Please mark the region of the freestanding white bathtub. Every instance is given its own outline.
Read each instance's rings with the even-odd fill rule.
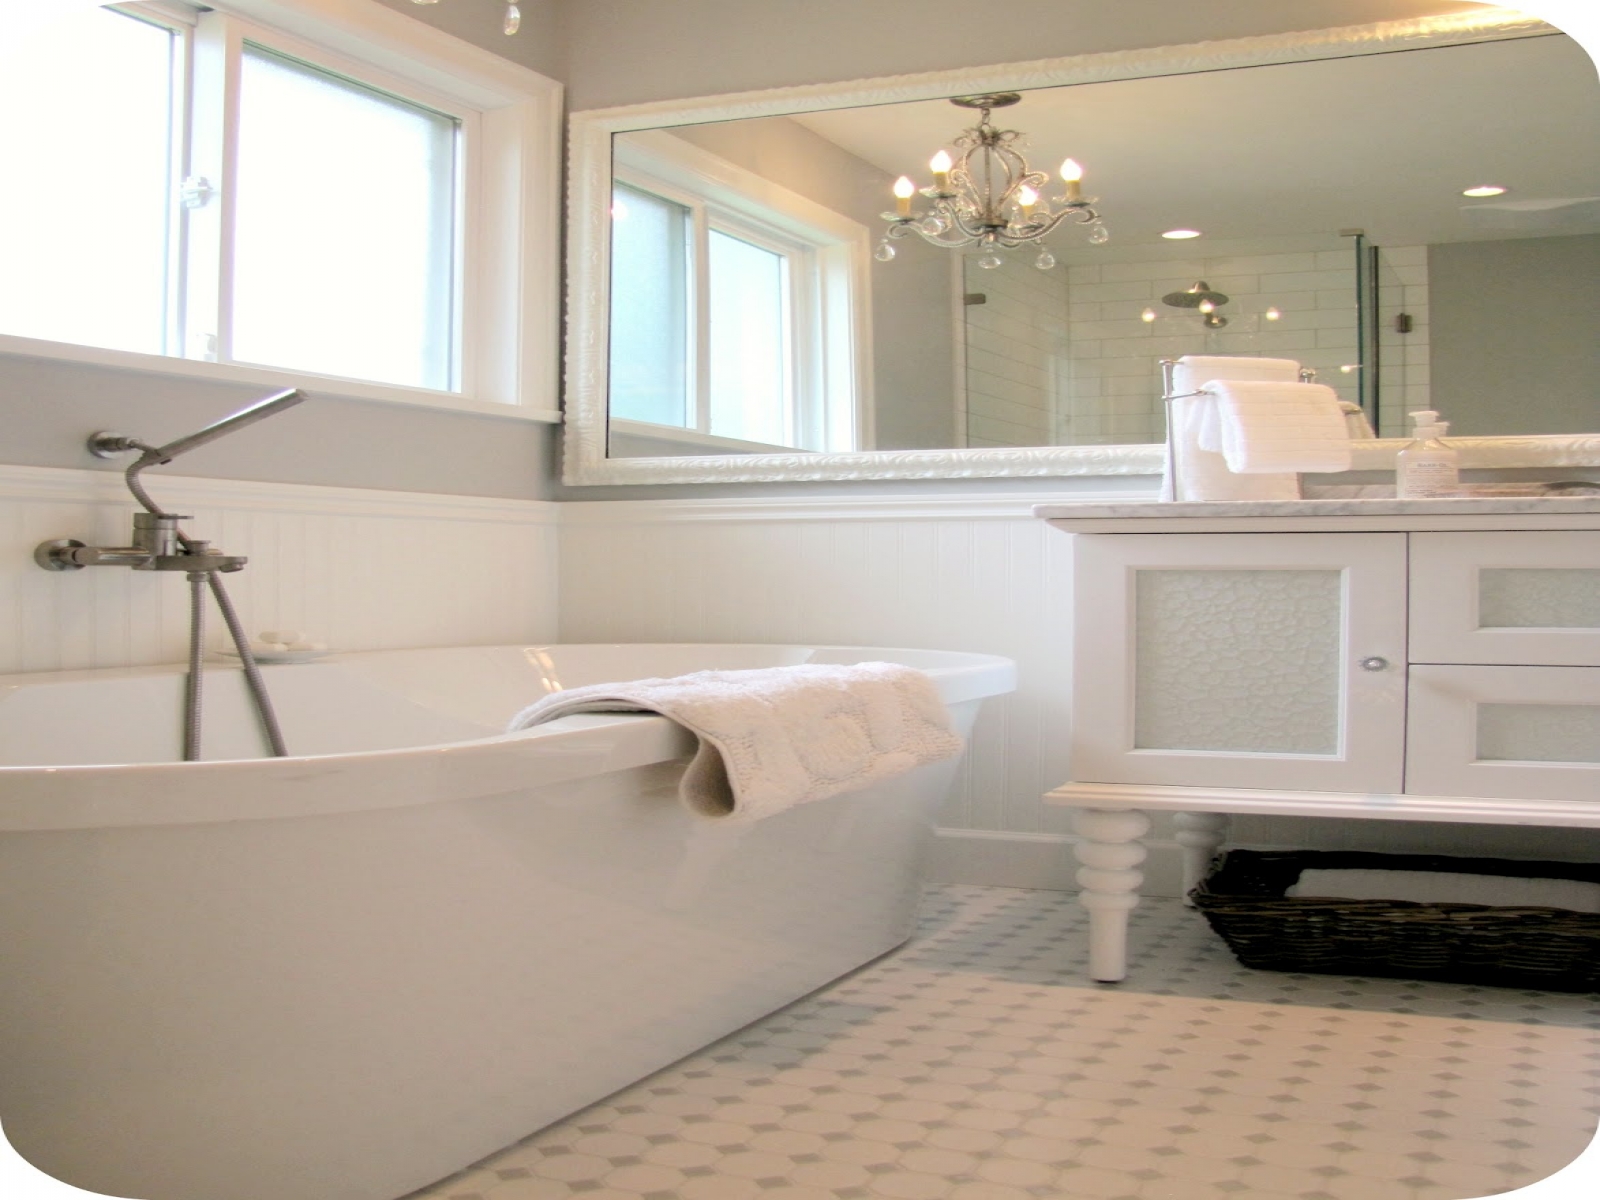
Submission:
[[[653,1071],[892,948],[909,935],[925,841],[955,763],[938,763],[869,790],[813,803],[758,823],[733,827],[687,814],[672,791],[689,736],[659,716],[574,716],[512,736],[500,732],[511,715],[549,690],[620,679],[799,662],[898,661],[930,672],[964,733],[983,698],[1012,690],[1013,664],[994,656],[872,648],[644,645],[495,647],[370,652],[264,669],[293,758],[265,759],[237,670],[208,673],[205,749],[208,762],[178,763],[182,681],[179,667],[0,676],[0,795],[0,1122],[15,1149],[39,1168],[79,1188],[145,1200],[388,1200],[431,1182]]]

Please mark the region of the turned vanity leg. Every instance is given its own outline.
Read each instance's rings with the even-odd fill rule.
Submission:
[[[1182,894],[1186,905],[1194,907],[1189,893],[1205,878],[1212,860],[1225,839],[1230,820],[1226,814],[1174,812],[1175,840],[1182,850],[1183,888]]]
[[[1143,811],[1082,808],[1074,814],[1074,828],[1078,838],[1073,851],[1080,865],[1075,878],[1082,888],[1079,900],[1090,913],[1090,938],[1089,975],[1098,982],[1117,982],[1126,976],[1128,919],[1131,912],[1140,902],[1139,889],[1143,881],[1142,865],[1148,850],[1139,840],[1150,829],[1150,820]]]

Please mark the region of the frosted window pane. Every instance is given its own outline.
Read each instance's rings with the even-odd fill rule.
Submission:
[[[1342,579],[1338,570],[1141,570],[1136,577],[1135,747],[1142,749],[1193,749],[1271,753],[1332,754],[1338,751],[1342,688],[1341,627]]]
[[[60,13],[25,26],[26,46],[8,45],[0,75],[0,110],[8,114],[5,138],[8,177],[0,195],[0,333],[157,354],[165,352],[174,35],[165,29],[99,8],[63,7]]]
[[[718,435],[787,446],[788,380],[785,289],[786,265],[783,256],[714,230],[709,240],[710,288],[710,387],[711,431]]]
[[[649,193],[618,184],[613,196],[611,313],[609,383],[610,413],[616,417],[679,427],[692,426],[688,385],[687,286],[689,211],[685,207]]]
[[[247,47],[242,66],[232,357],[238,360],[406,385],[448,389],[454,385],[454,205],[457,122],[453,119],[254,47]]]
[[[1479,626],[1484,628],[1600,628],[1600,569],[1556,569],[1504,568],[1482,570],[1479,575]]]
[[[1600,762],[1600,706],[1585,705],[1505,704],[1478,705],[1476,758],[1481,761],[1526,761],[1591,763]]]

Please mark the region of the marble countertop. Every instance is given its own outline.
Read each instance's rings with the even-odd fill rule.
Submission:
[[[1302,517],[1383,516],[1600,514],[1600,492],[1562,496],[1496,495],[1404,500],[1391,497],[1355,498],[1322,498],[1276,501],[1157,501],[1062,503],[1035,505],[1034,515],[1048,519],[1094,518],[1151,519],[1234,517]]]
[[[1343,497],[1280,501],[1193,501],[1053,502],[1034,506],[1033,514],[1068,532],[1090,533],[1261,532],[1600,529],[1600,494],[1588,493],[1565,496],[1496,495],[1409,500],[1386,497]]]

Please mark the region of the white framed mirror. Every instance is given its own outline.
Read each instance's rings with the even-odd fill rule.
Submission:
[[[1587,54],[1557,30],[1521,13],[1490,9],[1452,16],[578,112],[571,119],[564,480],[571,485],[1160,474],[1163,455],[1158,359],[1191,352],[1293,355],[1373,410],[1380,434],[1399,434],[1404,411],[1437,403],[1454,420],[1470,465],[1600,464],[1592,337],[1560,347],[1575,383],[1547,427],[1474,429],[1435,386],[1448,372],[1442,335],[1428,351],[1428,246],[1573,241],[1554,249],[1600,247],[1600,94]],[[894,240],[892,261],[875,260],[896,202],[888,187],[911,143],[923,158],[973,122],[949,97],[1020,91],[1022,103],[995,113],[996,123],[1024,131],[1027,156],[1051,171],[1063,138],[1083,149],[1084,191],[1097,192],[1111,240],[1092,246],[1070,224],[1047,239],[1055,267],[1036,271],[1032,245],[985,275],[967,255],[909,237]],[[810,323],[778,333],[759,303],[724,305],[722,342],[787,346],[794,362],[782,379],[725,365],[705,314],[715,292],[706,273],[719,254],[749,278],[787,279],[812,270],[812,289],[782,302]],[[976,379],[996,350],[985,322],[1011,287],[1047,344],[1032,367],[1048,396],[1016,420],[1017,399]],[[1204,280],[1225,296],[1226,327],[1206,328],[1195,310],[1160,300]],[[1477,153],[1469,164],[1445,152],[1435,110],[1459,110]],[[1516,176],[1512,192],[1497,198],[1463,198],[1490,163]],[[1157,238],[1180,214],[1207,235],[1177,252]],[[1356,465],[1385,466],[1396,445],[1384,437],[1363,446]],[[640,241],[632,231],[650,224],[675,230],[669,243]],[[752,416],[756,394],[779,396],[771,415]],[[998,354],[1002,376],[1028,356]],[[1533,76],[1538,89],[1501,86]],[[1265,83],[1292,89],[1263,99]],[[844,165],[825,180],[821,161]]]

